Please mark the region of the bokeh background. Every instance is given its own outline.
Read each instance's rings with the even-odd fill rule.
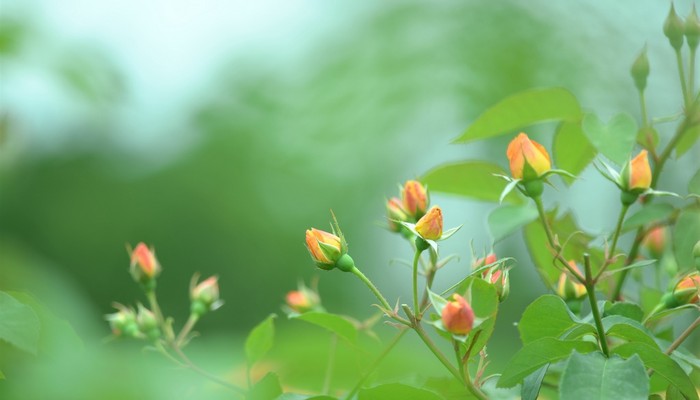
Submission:
[[[28,357],[5,348],[0,367],[8,377],[0,386],[8,398],[195,398],[226,396],[225,392],[129,343],[103,341],[110,333],[103,319],[113,301],[132,304],[143,298],[129,277],[126,245],[142,241],[154,245],[164,270],[158,284],[162,307],[180,323],[188,316],[188,282],[193,273],[218,274],[225,306],[200,322],[201,337],[190,347],[194,358],[213,371],[236,379],[242,372],[242,342],[248,330],[270,313],[279,312],[286,292],[317,276],[324,305],[332,311],[367,319],[374,298],[359,281],[341,273],[314,270],[302,241],[305,228],[326,228],[333,208],[348,238],[355,261],[390,298],[409,298],[410,273],[395,260],[412,257],[405,242],[383,229],[385,198],[397,194],[397,185],[443,163],[471,158],[494,160],[504,166],[507,139],[464,145],[449,144],[487,107],[513,92],[534,87],[563,86],[574,92],[586,109],[597,112],[604,120],[621,111],[639,118],[636,92],[627,71],[645,43],[651,63],[648,102],[652,115],[670,115],[680,108],[674,54],[660,31],[669,5],[667,1],[566,2],[536,1],[359,2],[270,1],[164,1],[4,0],[0,16],[0,290],[28,291],[75,332],[63,325],[50,354]],[[280,367],[289,385],[312,391],[325,366],[327,333],[281,318],[269,368]],[[519,233],[496,245],[497,254],[520,260],[512,274],[512,295],[504,305],[490,353],[496,371],[520,345],[514,324],[530,300],[548,290],[536,277]],[[470,241],[479,252],[492,246],[484,215],[497,205],[434,194],[431,199],[444,207],[447,226],[466,224],[447,244],[445,252],[461,255],[439,275],[436,286],[446,287],[467,273],[471,260]],[[589,171],[569,189],[552,190],[552,198],[577,211],[582,227],[597,235],[611,230],[618,207],[614,188]],[[379,372],[379,379],[443,374],[438,364],[410,338]],[[359,357],[372,357],[372,341],[361,351],[346,347],[337,368],[351,372],[335,381],[352,383]],[[664,180],[664,189],[678,188],[697,169],[685,168],[698,159],[689,158],[685,165],[670,162]],[[532,130],[549,148],[553,126],[543,125]],[[678,14],[687,15],[691,1],[677,1]],[[392,327],[376,328],[384,340],[391,336]]]

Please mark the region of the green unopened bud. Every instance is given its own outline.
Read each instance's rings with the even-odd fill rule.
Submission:
[[[212,311],[220,307],[224,303],[219,297],[218,277],[214,276],[210,277],[197,284],[198,274],[195,274],[190,284],[191,312],[196,315],[201,316],[208,311]]]
[[[124,306],[120,304],[114,304],[114,307],[118,309],[118,312],[104,316],[109,323],[109,324],[113,334],[118,337],[138,337],[140,334],[139,328],[136,319],[136,314],[133,309]]]
[[[415,240],[416,250],[420,252],[427,250],[430,246],[429,243],[420,237],[416,237]]]
[[[149,310],[139,303],[138,306],[138,312],[136,317],[136,321],[138,325],[140,330],[145,333],[157,328],[158,324],[157,320],[154,313]]]
[[[649,75],[650,71],[649,60],[648,62],[647,54],[646,45],[632,65],[630,72],[635,84],[636,88],[641,92],[645,90],[647,83],[647,79]]]
[[[354,260],[346,253],[341,256],[336,263],[336,267],[342,271],[346,272],[350,272],[355,266]]]
[[[622,191],[621,194],[620,198],[623,205],[628,206],[629,206],[635,202],[639,196],[639,194],[637,193],[632,192],[628,191]]]
[[[696,49],[700,41],[700,20],[697,15],[695,6],[693,3],[692,9],[685,21],[685,27],[684,31],[685,35],[688,45],[691,49]]]
[[[533,179],[535,180],[530,180],[523,182],[523,185],[527,196],[533,198],[540,197],[544,189],[544,185],[541,179]]]
[[[684,39],[685,25],[682,19],[676,14],[675,9],[672,2],[669,13],[666,19],[663,27],[663,31],[669,42],[674,49],[678,51],[680,50],[683,44]]]

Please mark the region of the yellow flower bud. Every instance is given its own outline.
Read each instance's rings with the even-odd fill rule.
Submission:
[[[428,202],[428,197],[426,189],[420,182],[413,180],[409,180],[404,185],[402,189],[402,196],[403,210],[410,216],[416,220],[423,216],[427,210]]]
[[[318,267],[327,270],[333,268],[341,255],[341,240],[337,235],[313,228],[306,231],[306,244],[312,258]]]
[[[441,317],[442,323],[446,330],[452,333],[460,335],[467,335],[472,329],[475,316],[471,307],[463,297],[457,294],[453,294],[451,298],[442,310]]]
[[[700,299],[699,292],[700,294],[700,273],[694,272],[687,275],[679,281],[675,288],[674,287],[673,295],[679,305],[694,303],[698,303]]]
[[[441,208],[438,206],[434,206],[415,224],[415,229],[423,239],[430,240],[437,240],[442,236],[443,226],[443,220]]]
[[[540,144],[531,140],[525,133],[521,133],[509,143],[506,154],[509,161],[510,168],[513,178],[518,179],[529,180],[536,179],[551,169],[551,163],[549,155],[544,147]]]
[[[638,155],[629,162],[628,167],[628,173],[627,190],[645,190],[650,187],[652,178],[651,169],[648,160],[648,155],[647,150],[642,150]]]

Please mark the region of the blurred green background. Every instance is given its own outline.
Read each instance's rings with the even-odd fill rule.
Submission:
[[[639,118],[636,93],[628,74],[629,66],[646,43],[652,68],[647,97],[653,115],[669,115],[680,109],[674,55],[660,32],[669,2],[601,1],[571,3],[543,1],[387,2],[237,1],[101,2],[3,1],[0,25],[1,108],[0,145],[0,290],[27,291],[73,328],[83,345],[70,345],[75,338],[63,324],[52,351],[30,358],[3,347],[0,368],[7,376],[0,389],[9,398],[200,398],[227,394],[186,371],[174,369],[156,355],[139,352],[140,344],[101,342],[110,333],[103,319],[113,301],[131,304],[144,299],[129,277],[126,245],[142,241],[154,245],[164,270],[158,284],[162,308],[182,324],[188,312],[187,286],[192,273],[218,274],[225,307],[202,320],[192,351],[201,364],[220,374],[241,375],[241,343],[247,331],[271,312],[278,312],[286,292],[317,275],[325,308],[364,319],[372,314],[373,297],[360,282],[337,271],[326,273],[314,269],[302,242],[305,228],[326,228],[333,208],[350,243],[353,257],[389,298],[409,299],[409,271],[390,260],[411,258],[410,250],[399,238],[382,229],[385,198],[397,194],[397,183],[419,176],[438,164],[470,158],[489,159],[505,166],[506,139],[466,145],[449,145],[483,110],[508,94],[532,87],[563,86],[574,92],[584,106],[606,119],[622,110]],[[519,233],[495,246],[498,254],[520,260],[511,275],[513,286],[489,350],[497,370],[520,345],[514,324],[530,300],[547,290],[535,275]],[[437,278],[436,285],[444,288],[469,271],[471,240],[478,250],[491,247],[484,215],[496,205],[433,194],[432,200],[444,207],[447,226],[466,225],[443,250],[461,257]],[[617,205],[615,189],[588,170],[570,190],[552,191],[552,198],[578,211],[582,227],[597,235],[611,230]],[[323,373],[327,334],[293,322],[279,320],[278,341],[270,361],[304,358],[310,375]],[[444,373],[410,337],[380,377],[440,376]],[[663,188],[680,187],[695,170],[670,162]],[[351,385],[359,358],[371,358],[371,353],[346,350],[348,376],[338,378],[338,386]],[[287,373],[289,385],[316,391],[314,379]],[[553,127],[545,125],[532,131],[549,148]],[[676,9],[685,17],[692,2],[679,1]],[[379,327],[380,337],[389,338],[392,327]]]

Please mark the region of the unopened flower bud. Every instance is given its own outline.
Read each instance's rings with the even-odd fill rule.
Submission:
[[[300,288],[302,289],[288,292],[286,296],[286,303],[289,308],[298,313],[304,313],[315,309],[319,306],[320,302],[318,294],[306,288]]]
[[[387,201],[386,205],[388,222],[390,230],[394,232],[400,232],[405,228],[398,222],[405,222],[409,220],[409,216],[403,208],[401,200],[395,197],[393,197]]]
[[[161,271],[161,267],[157,259],[153,250],[149,248],[141,241],[132,252],[131,255],[130,272],[134,280],[145,285],[151,284]]]
[[[190,284],[191,309],[191,313],[200,316],[209,311],[212,311],[220,307],[223,303],[219,297],[218,276],[212,276],[197,284],[196,283],[196,274]]]
[[[115,304],[114,307],[118,309],[118,312],[106,315],[105,317],[109,324],[114,336],[119,337],[138,337],[140,333],[136,318],[136,314],[133,309],[124,306],[120,304]]]
[[[678,51],[680,50],[683,44],[683,39],[685,28],[683,20],[676,14],[675,9],[672,2],[669,13],[666,19],[663,27],[663,31],[669,42],[674,49]]]
[[[585,296],[587,292],[584,285],[573,280],[566,272],[562,272],[559,278],[558,283],[556,289],[556,293],[565,300],[576,300],[581,298]],[[579,270],[575,262],[572,259],[568,264],[578,271]]]
[[[661,259],[662,255],[663,255],[666,243],[666,231],[665,227],[659,225],[652,228],[648,231],[644,238],[642,242],[642,246],[647,250],[650,256],[656,259]]]
[[[510,288],[509,275],[509,271],[501,269],[497,266],[489,270],[483,271],[486,273],[482,273],[482,277],[488,282],[494,285],[496,289],[500,303],[506,300],[509,294]]]
[[[428,196],[426,188],[419,182],[415,180],[409,180],[404,185],[401,190],[403,209],[413,220],[417,220],[425,214],[428,206]]]
[[[484,266],[487,265],[494,263],[497,261],[497,257],[495,253],[491,253],[486,256],[487,257],[479,258],[475,261],[472,264],[472,269],[475,270]]]
[[[508,146],[506,154],[508,159],[512,175],[514,179],[533,180],[538,178],[551,169],[551,163],[549,155],[544,146],[532,140],[524,133],[520,133],[516,138],[512,140]]]
[[[700,20],[696,12],[695,4],[693,4],[692,9],[685,21],[684,32],[688,45],[692,49],[696,49],[700,41]]]
[[[452,333],[460,335],[467,335],[472,329],[475,317],[472,308],[464,298],[457,294],[453,294],[443,309],[441,315],[442,323],[446,330]]]
[[[136,321],[140,331],[146,335],[149,339],[154,340],[159,338],[161,334],[158,324],[157,318],[153,312],[146,308],[142,304],[138,304],[138,312],[136,316]]]
[[[641,92],[645,90],[647,83],[647,79],[650,72],[650,68],[649,63],[647,56],[646,45],[632,65],[630,73],[635,83],[636,88]]]
[[[442,236],[443,228],[443,218],[441,208],[438,206],[434,206],[415,224],[415,229],[424,240],[438,240]]]
[[[306,244],[313,260],[318,267],[325,270],[333,269],[340,258],[342,254],[342,245],[341,240],[337,235],[313,228],[306,231]]]
[[[621,172],[620,177],[620,185],[623,190],[621,197],[623,204],[628,205],[632,204],[642,192],[650,188],[652,179],[652,174],[648,159],[648,154],[647,150],[642,150],[638,155],[626,163]]]

